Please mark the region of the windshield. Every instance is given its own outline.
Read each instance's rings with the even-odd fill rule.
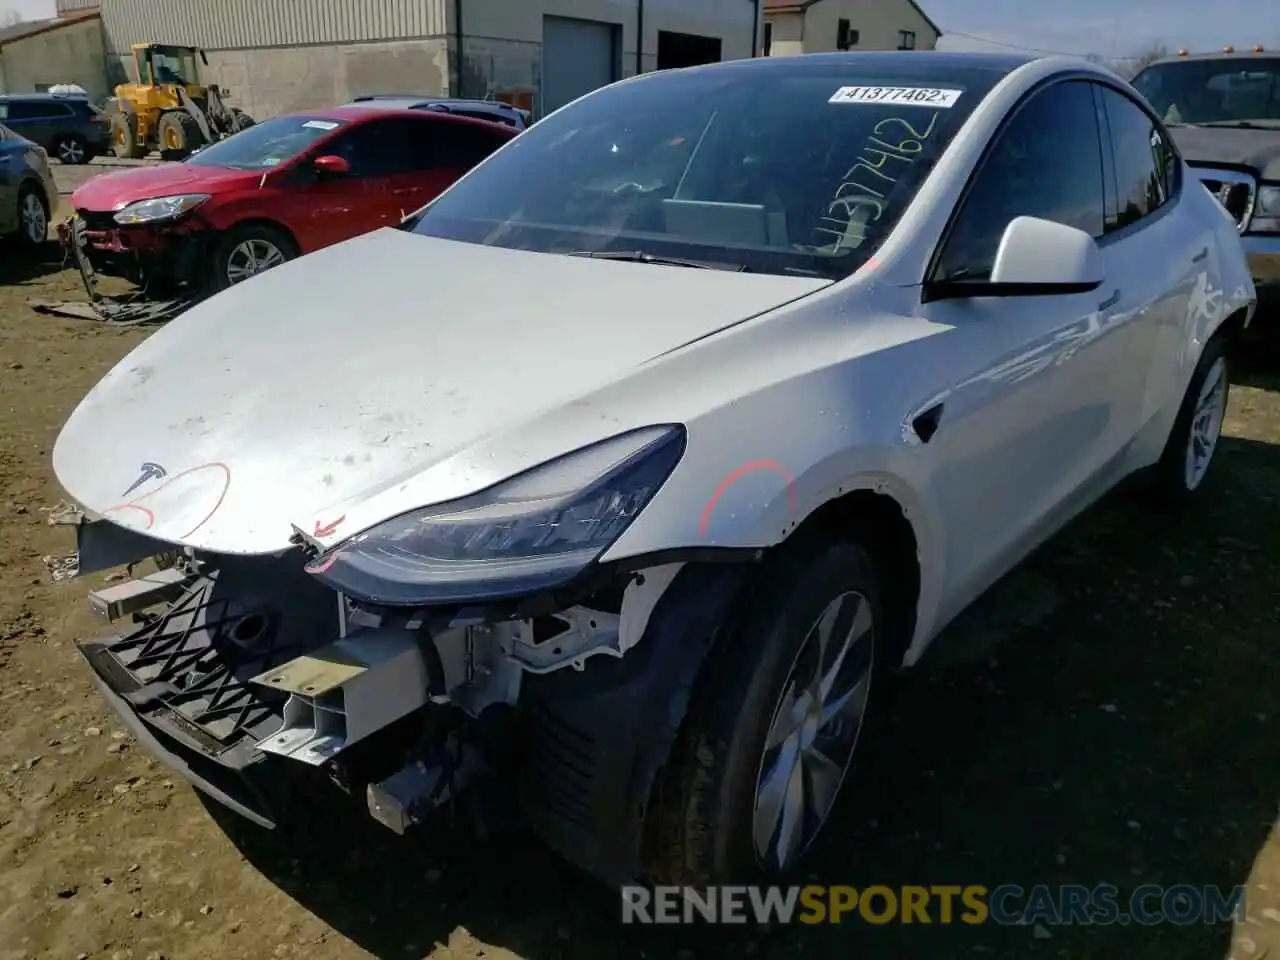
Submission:
[[[226,139],[213,144],[188,158],[185,162],[194,165],[227,167],[245,170],[269,169],[293,159],[317,141],[342,126],[345,121],[296,115],[271,119],[241,131]]]
[[[1209,124],[1241,124],[1256,123],[1269,126],[1280,126],[1280,59],[1251,58],[1246,62],[1239,59],[1207,60],[1190,60],[1157,64],[1147,68],[1134,78],[1133,85],[1152,105],[1166,123]]]
[[[193,51],[185,48],[156,46],[151,48],[150,55],[151,66],[153,73],[153,82],[157,84],[193,84],[197,82],[198,74]]]
[[[772,63],[653,74],[600,91],[545,118],[496,153],[407,224],[415,233],[474,243],[553,253],[646,253],[753,271],[840,278],[862,265],[887,235],[947,143],[999,76],[995,71],[957,70],[945,76],[929,74],[923,60],[878,58],[876,75],[860,76],[856,59],[822,57],[816,63]]]

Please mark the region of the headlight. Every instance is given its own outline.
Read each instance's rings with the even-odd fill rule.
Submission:
[[[175,219],[195,208],[209,199],[209,194],[189,194],[149,199],[129,204],[114,215],[115,222],[122,225],[152,223]]]
[[[462,500],[405,514],[351,538],[309,564],[307,569],[336,590],[367,602],[400,606],[471,602],[530,593],[564,584],[584,570],[617,540],[666,480],[684,452],[684,428],[667,424],[626,433],[571,453]]]
[[[1280,185],[1264,185],[1259,188],[1256,196],[1253,216],[1249,224],[1248,229],[1253,232],[1266,233],[1280,233]]]

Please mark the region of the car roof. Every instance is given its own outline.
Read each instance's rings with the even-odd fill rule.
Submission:
[[[397,102],[407,102],[417,104],[471,106],[501,110],[516,110],[513,106],[502,101],[412,94],[408,93],[384,93],[382,94],[367,94],[355,97],[349,105],[354,104]]]
[[[500,127],[507,129],[505,125],[466,117],[441,111],[414,110],[394,102],[390,104],[384,101],[376,103],[364,102],[319,110],[297,111],[287,116],[304,117],[320,120],[339,120],[347,122],[362,122],[383,117],[393,117],[410,115],[440,122],[472,124],[482,124],[485,128]]]
[[[88,94],[62,93],[57,94],[32,92],[33,93],[0,93],[0,101],[14,101],[18,100],[37,101],[88,101]]]
[[[1280,57],[1280,52],[1264,50],[1260,52],[1247,51],[1225,52],[1221,51],[1169,56],[1152,61],[1148,66],[1162,65],[1166,64],[1193,61],[1199,62],[1210,61],[1221,61],[1225,62],[1266,60],[1273,61]]]
[[[836,66],[852,70],[890,69],[897,76],[915,75],[923,82],[938,78],[940,73],[969,71],[999,75],[1008,74],[1030,62],[1046,58],[1038,54],[911,50],[814,53],[796,57],[757,57],[723,61],[671,71],[652,71],[630,78],[634,80],[674,73],[714,71],[775,72],[781,75],[801,75],[812,70],[826,71]]]
[[[479,112],[510,115],[520,113],[516,108],[504,103],[487,101],[447,98],[438,98],[404,97],[393,95],[376,95],[356,100],[345,106],[361,109],[375,109],[386,107],[421,110],[432,107],[448,107],[464,108]],[[447,109],[439,112],[447,113]]]

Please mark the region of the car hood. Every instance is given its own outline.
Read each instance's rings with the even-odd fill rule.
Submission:
[[[1244,166],[1252,168],[1261,179],[1280,181],[1280,129],[1244,129],[1220,127],[1176,126],[1169,130],[1185,159],[1192,165],[1215,165]]]
[[[95,177],[74,191],[70,203],[75,209],[103,212],[111,212],[137,201],[187,193],[205,193],[258,182],[262,174],[225,168],[184,163],[168,163],[156,166],[131,168]]]
[[[277,267],[202,303],[149,337],[93,388],[70,417],[55,445],[52,462],[61,485],[90,513],[172,543],[224,553],[270,553],[287,548],[296,528],[321,543],[359,531],[338,528],[347,514],[359,512],[368,521],[370,498],[413,482],[433,493],[421,506],[468,494],[568,450],[521,438],[519,426],[564,413],[563,429],[550,431],[561,446],[582,439],[580,398],[615,384],[658,356],[827,285],[824,280],[606,261],[478,246],[383,229]],[[590,424],[598,439],[623,431],[626,418],[597,410]],[[423,485],[420,475],[433,470],[441,482]]]

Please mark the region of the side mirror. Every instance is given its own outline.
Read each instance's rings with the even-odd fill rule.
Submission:
[[[326,155],[316,158],[313,162],[313,166],[317,173],[324,176],[343,176],[350,173],[350,164],[345,158],[335,155]]]
[[[1094,239],[1086,232],[1064,224],[1023,215],[1011,221],[1003,233],[989,281],[937,281],[925,285],[924,301],[977,297],[1044,296],[1084,293],[1097,289],[1105,279],[1102,255]]]

